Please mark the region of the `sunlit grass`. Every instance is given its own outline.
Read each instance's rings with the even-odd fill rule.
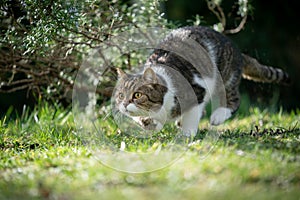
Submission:
[[[46,198],[61,199],[204,199],[298,199],[300,194],[300,114],[299,110],[288,114],[282,111],[275,113],[270,113],[268,109],[260,110],[254,107],[242,112],[237,113],[235,117],[217,128],[220,134],[217,141],[202,143],[205,134],[209,132],[210,128],[207,117],[198,125],[201,129],[185,153],[175,163],[160,170],[149,173],[134,174],[119,172],[101,164],[99,160],[95,159],[87,146],[82,145],[82,138],[78,137],[77,130],[70,110],[64,110],[59,107],[41,105],[32,111],[25,111],[20,117],[12,118],[10,110],[0,122],[0,199],[42,199]],[[106,134],[107,139],[119,150],[123,144],[126,151],[133,152],[145,152],[157,149],[159,145],[166,145],[173,141],[172,132],[174,127],[170,126],[163,131],[148,138],[135,137],[111,127],[114,133]],[[104,122],[107,127],[113,126],[110,121]],[[208,146],[213,147],[208,151],[204,148]],[[108,148],[107,153],[111,153]]]

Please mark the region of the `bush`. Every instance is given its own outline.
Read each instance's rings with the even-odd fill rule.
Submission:
[[[70,100],[72,88],[76,73],[81,65],[82,61],[90,50],[100,45],[103,41],[120,32],[130,29],[131,27],[158,26],[164,26],[168,23],[163,19],[159,7],[162,0],[146,1],[138,1],[132,4],[123,1],[97,0],[84,1],[72,0],[59,0],[55,1],[51,0],[40,1],[34,0],[7,0],[2,3],[0,10],[1,21],[0,30],[1,37],[0,50],[0,72],[0,92],[11,92],[26,89],[43,98],[57,100],[66,99]]]

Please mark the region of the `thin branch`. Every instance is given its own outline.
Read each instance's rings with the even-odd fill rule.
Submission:
[[[225,34],[234,34],[240,32],[243,28],[244,27],[247,20],[247,14],[245,14],[245,15],[240,22],[240,24],[235,28],[227,30],[225,29],[226,25],[226,18],[222,8],[221,8],[219,4],[217,4],[212,0],[206,0],[207,2],[208,7],[211,12],[216,16],[221,23],[222,25],[222,29],[221,31]]]
[[[6,82],[1,83],[1,87],[4,86],[13,86],[26,83],[32,83],[33,81],[33,79],[20,79],[22,80],[18,80],[6,83]]]
[[[222,33],[227,34],[234,34],[240,32],[244,27],[247,20],[247,15],[245,15],[240,22],[240,23],[236,28],[228,30],[224,30],[224,32]]]
[[[205,0],[207,1],[207,5],[209,9],[218,19],[220,21],[222,25],[223,30],[222,31],[225,29],[226,23],[226,18],[222,8],[212,0]]]
[[[5,90],[7,89],[1,89],[0,87],[0,93],[12,93],[20,90],[27,89],[35,85],[33,84],[27,84],[23,85],[9,89]]]

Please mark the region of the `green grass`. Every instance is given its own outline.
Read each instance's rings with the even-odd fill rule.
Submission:
[[[185,153],[172,164],[156,171],[136,174],[120,172],[104,165],[98,160],[94,158],[88,147],[83,145],[80,137],[76,136],[77,131],[70,111],[60,109],[59,107],[39,106],[35,111],[27,111],[13,120],[10,110],[0,122],[0,199],[144,199],[300,199],[300,112],[285,113],[281,111],[277,113],[271,113],[267,110],[262,111],[256,108],[250,108],[247,112],[239,113],[232,119],[217,128],[221,134],[217,142],[201,144],[204,135],[209,129],[208,120],[204,119],[200,124],[201,130]],[[171,126],[163,132],[146,139],[140,139],[121,132],[113,133],[107,133],[107,138],[118,147],[122,142],[126,144],[126,150],[133,152],[142,152],[156,148],[160,145],[164,147],[168,143],[172,142]],[[110,122],[104,122],[109,130],[116,130]],[[105,153],[111,156],[116,156],[107,149]],[[212,147],[208,151],[204,149],[208,146]]]

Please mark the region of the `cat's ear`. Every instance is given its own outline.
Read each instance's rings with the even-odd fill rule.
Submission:
[[[144,80],[154,82],[154,83],[157,82],[157,77],[155,73],[152,68],[148,67],[149,68],[146,68],[143,74],[143,78]]]
[[[122,69],[118,68],[116,68],[116,69],[118,76],[119,79],[124,78],[128,77],[127,76],[127,75]]]

